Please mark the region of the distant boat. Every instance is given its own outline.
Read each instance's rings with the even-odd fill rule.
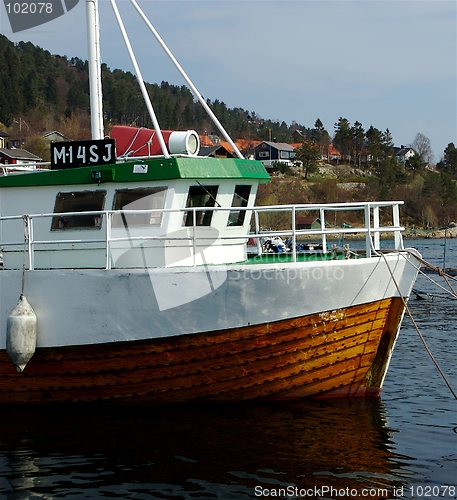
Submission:
[[[155,404],[197,400],[237,401],[251,399],[284,400],[311,397],[379,396],[405,309],[419,266],[417,251],[404,249],[399,220],[399,202],[381,202],[255,207],[257,187],[270,179],[262,163],[242,158],[217,159],[198,156],[199,138],[193,131],[163,133],[159,130],[117,128],[114,141],[100,133],[101,110],[96,98],[91,103],[96,110],[92,125],[94,141],[53,144],[53,168],[45,172],[29,172],[0,178],[0,216],[3,268],[0,272],[0,403],[30,404],[101,401],[125,403]],[[355,255],[329,246],[328,235],[349,232],[365,235],[365,250]],[[359,211],[366,222],[360,227],[326,229],[325,220],[341,210]],[[393,213],[390,226],[383,219],[382,233],[393,233],[392,250],[380,252],[380,211]],[[296,229],[296,217],[312,214],[321,220],[320,228]],[[93,31],[88,37],[97,44],[98,11],[96,1],[87,2]],[[279,237],[289,243],[282,253],[264,242]],[[313,251],[299,239],[312,234],[317,242]],[[100,73],[95,60],[91,55],[90,70]],[[146,135],[142,144],[134,144],[140,134]],[[256,250],[248,255],[249,240]]]

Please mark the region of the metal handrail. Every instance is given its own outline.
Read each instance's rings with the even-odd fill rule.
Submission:
[[[394,233],[395,249],[404,249],[401,233],[404,229],[399,222],[399,206],[404,203],[400,201],[386,202],[363,202],[316,204],[305,204],[247,207],[194,207],[140,210],[99,210],[83,212],[48,213],[0,217],[0,222],[8,222],[16,220],[24,220],[28,253],[29,269],[34,269],[34,253],[37,246],[61,244],[102,244],[105,248],[105,269],[111,269],[112,243],[126,241],[153,241],[157,240],[188,241],[192,244],[193,266],[197,266],[196,259],[198,242],[215,238],[197,233],[196,229],[207,226],[197,226],[197,213],[202,211],[223,212],[248,212],[254,220],[255,232],[246,232],[242,226],[228,226],[229,233],[219,234],[217,240],[226,241],[255,238],[259,256],[263,251],[260,240],[264,238],[283,237],[292,239],[292,261],[297,261],[296,243],[301,236],[320,236],[323,253],[327,253],[327,235],[365,234],[366,248],[366,256],[372,256],[380,247],[381,233]],[[191,230],[191,235],[175,237],[167,234],[154,235],[149,232],[155,229],[160,230],[160,226],[146,226],[149,234],[121,236],[117,235],[113,236],[113,230],[120,229],[113,226],[113,216],[117,214],[148,214],[157,213],[164,214],[179,213],[184,214],[192,212],[192,226],[182,226]],[[82,215],[95,215],[101,217],[100,229],[106,228],[104,236],[99,238],[34,239],[34,220],[45,218],[80,216]],[[364,226],[347,228],[325,227],[325,214],[329,211],[342,211],[355,210],[363,211],[364,219]],[[290,228],[278,230],[261,230],[259,215],[269,212],[274,213],[291,213]],[[297,214],[304,211],[318,212],[321,224],[321,228],[309,229],[297,229],[296,224]],[[392,225],[383,227],[379,222],[379,210],[384,207],[392,207]],[[24,245],[24,241],[1,242],[1,247]],[[81,229],[66,228],[55,230],[61,232]]]

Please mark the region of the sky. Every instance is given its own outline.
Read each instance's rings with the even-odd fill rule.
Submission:
[[[229,108],[240,107],[263,118],[300,124],[312,128],[318,117],[332,137],[339,117],[346,118],[352,124],[358,120],[366,131],[371,125],[382,131],[389,129],[396,146],[411,144],[419,132],[430,139],[435,161],[439,161],[447,145],[452,142],[457,146],[457,2],[433,0],[189,0],[137,0],[140,6],[202,95],[207,99],[223,101]],[[0,32],[12,41],[29,41],[55,54],[87,59],[86,11],[85,0],[80,0],[78,5],[61,17],[40,26],[12,34],[3,1],[0,5]],[[152,83],[168,82],[177,86],[185,83],[128,0],[117,0],[118,5],[145,81]],[[109,0],[99,0],[102,60],[111,68],[134,72]]]

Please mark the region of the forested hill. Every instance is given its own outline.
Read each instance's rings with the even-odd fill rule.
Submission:
[[[222,101],[207,102],[232,138],[264,140],[274,138],[279,142],[292,142],[292,132],[299,130],[307,140],[295,152],[307,173],[299,172],[282,184],[271,183],[262,197],[270,203],[275,196],[282,203],[313,201],[330,202],[364,199],[405,199],[404,211],[408,223],[432,228],[457,220],[457,148],[451,142],[444,152],[443,159],[433,169],[427,159],[431,150],[428,138],[417,134],[425,141],[419,141],[414,148],[416,154],[404,164],[398,163],[393,154],[393,140],[388,130],[382,132],[372,126],[365,132],[358,121],[352,125],[344,118],[338,119],[332,139],[318,118],[312,129],[300,125],[262,119],[253,112],[238,108],[229,109]],[[49,145],[42,137],[44,132],[57,130],[70,140],[90,139],[88,63],[78,58],[54,55],[28,42],[14,44],[0,34],[0,130],[32,152],[43,158],[49,155]],[[122,124],[148,127],[152,125],[134,74],[116,69],[112,71],[104,64],[102,71],[106,133],[110,133],[109,125]],[[164,83],[146,85],[162,129],[194,129],[200,134],[216,132],[201,105],[197,102],[187,87]],[[349,178],[359,188],[348,190],[342,188],[343,172],[335,179],[327,179],[319,175],[317,163],[331,139],[346,162],[364,168],[362,178]],[[307,177],[313,172],[314,178]]]
[[[37,132],[57,129],[72,139],[78,139],[88,135],[89,98],[88,63],[78,58],[54,55],[28,42],[13,43],[0,34],[0,123],[9,128],[20,117],[26,120],[27,126]],[[186,86],[176,86],[163,82],[159,84],[145,84],[162,129],[194,129],[201,133],[211,133],[214,127],[201,106]],[[103,108],[106,119],[113,124],[123,124],[148,127],[152,124],[135,77],[132,73],[116,69],[112,71],[104,64],[102,68],[103,92]],[[284,123],[260,119],[255,113],[239,108],[230,109],[220,100],[208,103],[231,136],[267,140],[271,135],[281,142],[290,142],[292,132],[298,127],[303,131],[307,128],[297,124],[290,126]]]

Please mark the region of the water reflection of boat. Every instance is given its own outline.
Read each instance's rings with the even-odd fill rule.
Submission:
[[[21,476],[29,491],[55,492],[57,487],[62,495],[78,492],[81,497],[90,489],[117,496],[123,492],[125,498],[140,492],[167,498],[207,495],[218,498],[227,498],[238,492],[240,498],[254,498],[254,487],[276,488],[294,485],[299,488],[331,487],[336,488],[384,488],[390,491],[401,483],[401,467],[392,451],[382,403],[378,400],[345,400],[320,402],[306,401],[271,405],[248,403],[237,405],[185,405],[148,408],[118,408],[115,413],[108,407],[69,407],[32,408],[26,412],[15,408],[4,415],[0,433],[0,473],[7,482],[17,484]]]

